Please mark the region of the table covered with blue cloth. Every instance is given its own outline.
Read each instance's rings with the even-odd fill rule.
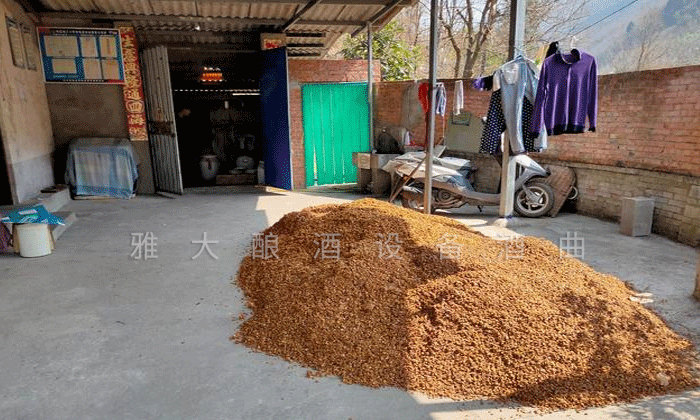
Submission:
[[[72,194],[76,196],[103,196],[128,199],[135,195],[138,176],[137,168],[139,161],[132,144],[128,139],[120,138],[77,138],[72,140],[69,146],[65,176],[66,182],[70,185]]]

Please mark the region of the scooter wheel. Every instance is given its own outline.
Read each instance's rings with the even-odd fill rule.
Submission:
[[[416,211],[423,212],[423,201],[421,200],[420,202],[410,197],[410,194],[402,192],[400,195],[402,205],[404,208],[411,209]],[[431,209],[431,213],[435,213],[436,209],[434,207]]]
[[[514,201],[514,210],[521,215],[525,217],[535,218],[543,216],[550,212],[554,204],[554,191],[551,186],[543,182],[536,181],[530,182],[525,185],[533,194],[528,194],[524,187],[516,191]]]

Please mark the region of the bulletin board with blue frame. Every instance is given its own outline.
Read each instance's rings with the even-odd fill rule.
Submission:
[[[42,58],[43,70],[46,82],[67,83],[99,83],[124,84],[124,69],[119,29],[86,28],[69,28],[37,27]]]

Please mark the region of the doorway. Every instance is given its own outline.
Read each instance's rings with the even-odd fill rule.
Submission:
[[[234,185],[257,184],[257,168],[261,158],[259,109],[260,105],[258,96],[252,94],[239,96],[224,89],[212,89],[206,92],[174,91],[177,130],[183,180],[185,188],[216,184],[219,176],[219,184],[224,183]],[[210,179],[205,179],[202,174],[203,156],[212,156],[206,161],[207,169],[216,159],[217,175]]]
[[[369,109],[367,99],[367,83],[341,83],[339,84],[311,84],[302,86],[302,104],[305,156],[306,186],[352,183],[356,181],[356,169],[352,162],[352,152],[365,152],[370,149],[369,128]]]
[[[213,185],[247,185],[264,184],[291,190],[291,161],[290,148],[286,50],[282,48],[274,51],[254,52],[240,52],[221,50],[192,51],[175,49],[170,54],[170,65],[175,122],[183,183],[186,188]]]
[[[0,134],[0,206],[9,205],[13,205],[12,192],[10,182],[8,167],[5,154],[3,140]]]

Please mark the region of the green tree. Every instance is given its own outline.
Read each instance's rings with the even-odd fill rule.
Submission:
[[[400,38],[403,30],[396,21],[392,21],[379,31],[373,34],[373,58],[381,62],[382,79],[391,81],[411,79],[415,78],[416,66],[421,54],[420,47],[416,46],[410,46]],[[366,59],[368,54],[367,47],[367,35],[365,33],[354,38],[348,37],[343,42],[343,47],[340,52],[341,56],[346,59]]]

